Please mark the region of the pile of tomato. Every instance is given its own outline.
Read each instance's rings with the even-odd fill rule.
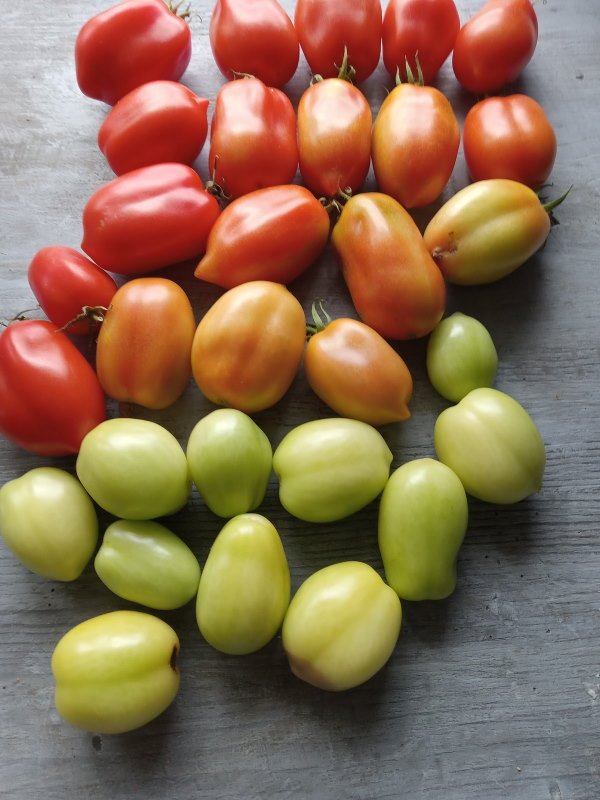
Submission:
[[[456,587],[456,559],[468,526],[467,494],[492,503],[516,503],[541,488],[545,462],[544,445],[533,420],[516,400],[493,388],[498,356],[490,334],[478,320],[460,313],[445,317],[446,285],[496,282],[522,265],[547,239],[554,202],[543,206],[536,191],[548,179],[556,154],[556,136],[542,108],[529,96],[500,94],[524,69],[537,47],[537,18],[530,0],[489,0],[461,26],[454,0],[391,0],[383,14],[379,0],[297,0],[293,22],[276,0],[216,0],[208,34],[216,63],[224,76],[208,127],[208,103],[179,82],[190,60],[192,43],[186,12],[158,0],[126,0],[85,22],[75,42],[76,75],[81,92],[112,106],[98,132],[98,147],[117,176],[95,192],[84,207],[82,253],[63,246],[46,246],[33,257],[27,274],[31,288],[48,320],[15,320],[0,334],[0,431],[19,446],[42,456],[77,455],[76,472],[39,466],[0,488],[0,533],[26,567],[53,580],[75,581],[93,557],[96,574],[116,595],[154,610],[175,609],[195,599],[199,630],[208,643],[225,653],[246,654],[261,648],[281,630],[283,646],[294,674],[323,689],[342,690],[361,684],[388,662],[401,630],[401,600],[445,599]],[[168,624],[147,612],[119,611],[89,619],[64,635],[52,656],[57,709],[71,723],[96,732],[121,732],[144,724],[170,705],[178,690],[178,636]],[[258,510],[274,470],[282,505],[293,517],[315,524],[341,520],[379,498],[378,538],[386,581],[366,563],[342,561],[309,576],[292,598],[287,558],[276,528]],[[427,335],[427,371],[433,387],[453,404],[440,414],[433,430],[437,457],[409,461],[390,474],[393,455],[377,427],[409,418],[413,379],[395,343]],[[330,319],[322,305],[314,305],[310,321],[288,285],[318,260],[327,246],[334,250],[358,318]],[[461,130],[449,100],[431,83],[450,54],[457,81],[475,98],[461,134],[471,182],[441,206],[422,234],[409,210],[431,205],[445,189],[455,166]],[[311,388],[333,412],[329,418],[308,421],[292,429],[275,448],[251,416],[281,401],[301,368]],[[216,409],[196,423],[184,448],[164,426],[136,417],[107,418],[106,398],[156,411],[169,407],[184,393],[191,379]],[[212,513],[226,520],[202,569],[191,549],[160,521],[186,505],[193,484]],[[176,281],[151,274],[175,263],[194,260],[196,277],[225,290],[198,323],[190,299]],[[379,64],[397,80],[374,118],[359,85]],[[315,77],[295,108],[282,88],[296,72],[301,50]],[[88,333],[97,343],[93,365],[69,337]],[[207,186],[192,167],[210,134]],[[98,545],[97,506],[115,518]],[[360,191],[372,165],[378,191]]]

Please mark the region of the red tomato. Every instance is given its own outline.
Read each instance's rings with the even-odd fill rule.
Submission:
[[[67,336],[54,323],[43,320],[27,320],[10,324],[0,335],[0,432],[27,451],[46,456],[59,456],[77,453],[85,435],[104,420],[106,416],[104,396],[94,370]]]
[[[28,278],[30,286],[43,311],[51,321],[61,328],[65,326],[80,315],[84,307],[108,307],[117,289],[117,285],[111,276],[79,252],[71,248],[63,246],[46,246],[36,253],[28,267]],[[85,320],[68,326],[68,333],[76,335],[89,333],[94,319]]]
[[[360,91],[346,80],[332,78],[316,82],[305,91],[298,106],[298,143],[300,170],[305,183],[314,193],[332,198],[341,190],[357,191],[366,177],[370,164],[371,134],[372,117],[369,103]]]
[[[276,0],[217,0],[211,18],[209,30],[210,43],[217,66],[227,79],[235,78],[235,73],[251,75],[263,81],[266,85],[279,88],[289,81],[295,73],[299,59],[299,48],[298,37],[290,18]]]
[[[360,82],[367,78],[378,65],[381,49],[382,15],[380,0],[357,0],[349,3],[344,0],[297,0],[294,20],[302,50],[313,73],[326,78],[336,77],[342,64],[346,47],[348,64],[355,70],[355,81]]]
[[[400,84],[391,91],[382,104],[373,127],[372,140],[372,160],[377,183],[382,192],[395,198],[406,208],[422,207],[432,202],[439,196],[449,179],[455,164],[460,141],[460,128],[448,99],[436,88],[409,84]]]
[[[227,289],[248,281],[263,280],[288,283],[295,279],[316,260],[326,245],[329,232],[329,216],[323,205],[304,187],[297,185],[284,185],[255,191],[235,200],[224,210],[209,236],[206,254],[195,269],[196,277]]]
[[[530,0],[490,0],[462,27],[455,41],[452,64],[457,80],[467,90],[475,94],[488,94],[499,90],[516,79],[533,56],[537,41],[538,31],[537,17]]]
[[[124,275],[139,275],[196,257],[204,252],[209,233],[220,212],[216,199],[205,190],[199,176],[191,167],[182,164],[168,163],[140,168],[112,180],[94,193],[84,208],[82,249],[98,264],[107,270]]]
[[[473,105],[465,119],[463,133],[463,149],[470,175],[476,181],[491,178],[508,178],[535,188],[541,186],[549,176],[555,160],[557,145],[555,132],[541,106],[530,97],[520,94],[503,97],[491,97]]]
[[[298,149],[296,135],[296,114],[289,98],[278,89],[267,87],[262,81],[255,78],[246,78],[226,83],[219,91],[211,124],[211,143],[209,155],[209,173],[218,186],[230,197],[235,198],[260,188],[292,182],[298,167]]]
[[[86,95],[112,105],[133,89],[145,83],[156,80],[179,80],[188,66],[191,56],[191,35],[186,21],[161,0],[126,0],[93,17],[84,24],[77,37],[75,45],[75,60],[77,81],[82,92]]]
[[[456,37],[460,28],[460,19],[454,0],[391,0],[384,13],[382,33],[383,59],[387,71],[395,78],[398,69],[403,81],[407,80],[405,64],[407,60],[415,76],[418,70],[416,55],[426,84],[430,83],[452,51]]]
[[[98,144],[113,171],[118,175],[149,165],[170,162],[190,164],[197,158],[204,144],[208,129],[207,118],[208,100],[200,98],[182,84],[171,81],[153,81],[135,88],[121,99],[110,111],[99,129]]]

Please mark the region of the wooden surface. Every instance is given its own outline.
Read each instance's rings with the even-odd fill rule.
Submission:
[[[557,132],[559,147],[551,194],[575,186],[543,251],[514,275],[493,286],[449,291],[449,309],[473,314],[491,329],[501,359],[496,386],[517,398],[537,421],[547,446],[548,463],[543,491],[521,504],[502,508],[471,501],[469,532],[460,556],[458,589],[447,602],[405,604],[401,640],[388,666],[367,684],[342,695],[325,694],[298,681],[290,673],[278,640],[248,659],[226,657],[209,648],[196,629],[193,604],[162,616],[176,628],[182,641],[180,695],[168,712],[141,730],[115,738],[82,732],[62,722],[54,709],[49,656],[64,631],[90,616],[129,605],[107,592],[90,567],[74,584],[52,583],[28,573],[0,544],[0,795],[16,800],[73,798],[193,798],[249,800],[267,798],[458,800],[594,800],[600,796],[600,667],[599,306],[598,299],[600,114],[599,15],[596,0],[537,0],[540,34],[536,55],[516,87],[541,101]],[[25,273],[33,253],[46,244],[80,245],[80,212],[89,195],[111,175],[94,142],[106,108],[80,94],[74,78],[73,43],[83,21],[109,4],[100,0],[31,0],[28,4],[2,2],[0,107],[1,318],[7,319],[33,305]],[[333,561],[358,558],[382,569],[376,543],[376,504],[337,524],[318,526],[296,522],[281,509],[273,481],[261,511],[275,522],[285,543],[295,589],[308,574]],[[428,384],[424,368],[424,341],[399,345],[416,379],[411,421],[382,431],[395,453],[394,466],[414,457],[431,455],[434,418],[446,405]],[[222,81],[208,48],[209,3],[195,2],[192,17],[194,57],[183,82],[212,101]],[[282,403],[257,417],[275,445],[292,425],[330,412],[311,395],[301,374]],[[313,298],[326,298],[331,314],[352,313],[334,261],[328,253],[293,287],[308,312]],[[202,562],[221,524],[195,496],[170,525],[190,543]],[[183,398],[165,413],[138,412],[165,425],[184,443],[195,421],[211,408],[191,384]],[[35,466],[54,463],[73,470],[73,459],[39,459],[2,440],[0,444],[0,481],[6,481]],[[192,279],[189,266],[166,271],[189,289],[199,318],[218,292]],[[462,119],[472,100],[458,88],[448,63],[438,79]],[[381,67],[363,86],[375,111],[392,84]],[[308,70],[303,60],[289,90],[295,103],[308,81]],[[461,153],[446,197],[467,182]],[[458,2],[462,21],[479,5],[473,0]],[[206,149],[196,165],[206,178]]]

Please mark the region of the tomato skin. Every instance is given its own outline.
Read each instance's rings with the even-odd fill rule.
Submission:
[[[304,272],[318,257],[326,245],[329,233],[329,217],[323,205],[305,187],[290,184],[257,190],[234,200],[222,213],[209,235],[206,253],[197,266],[194,274],[198,278],[225,288],[231,288],[247,281],[264,280],[287,284]]]
[[[104,420],[106,415],[104,394],[93,369],[66,335],[54,323],[44,320],[28,320],[11,323],[0,335],[0,432],[21,447],[33,453],[48,456],[61,456],[77,453],[86,434]]]
[[[108,307],[118,286],[110,275],[76,250],[63,246],[46,246],[35,254],[28,268],[28,278],[30,286],[43,311],[49,319],[61,328],[73,320],[81,313],[84,306],[93,306]],[[92,322],[83,321],[68,326],[68,333],[78,335],[90,333]]]
[[[299,45],[297,33],[288,15],[276,0],[217,0],[211,18],[209,29],[210,42],[215,62],[224,76],[231,81],[237,72],[251,75],[261,80],[268,86],[279,88],[289,81],[295,73],[299,59]]]
[[[474,105],[466,115],[463,131],[463,147],[469,173],[474,181],[492,178],[505,178],[521,182],[532,188],[540,187],[550,175],[556,155],[557,145],[555,132],[541,106],[529,96],[517,94],[503,97],[490,97]]]
[[[443,277],[429,253],[416,225],[408,213],[396,200],[381,192],[356,194],[346,204],[332,232],[332,245],[341,264],[344,277],[356,309],[362,321],[386,338],[400,340],[420,337],[430,332],[440,320],[444,311],[446,295]]]
[[[418,71],[416,57],[417,53],[425,84],[431,82],[452,51],[456,37],[460,28],[460,19],[454,0],[390,0],[383,17],[382,38],[384,68],[395,78],[398,70],[403,81],[407,79],[405,63],[407,59],[414,76]]]
[[[449,180],[456,161],[460,140],[460,128],[449,101],[441,92],[434,88],[409,84],[400,84],[393,89],[382,104],[373,126],[372,143],[372,158],[375,175],[380,190],[394,198],[406,208],[422,207],[431,203],[438,197]]]
[[[112,105],[137,86],[155,80],[179,80],[188,66],[191,56],[191,37],[189,25],[161,0],[126,0],[90,18],[80,30],[75,43],[75,56],[76,76],[79,87],[84,94]]]
[[[190,354],[196,327],[192,306],[184,290],[173,281],[156,277],[144,277],[125,283],[117,292],[106,315],[98,337],[96,359],[97,374],[104,391],[111,397],[122,402],[129,402],[153,409],[166,408],[177,400],[184,391],[191,377]]]
[[[84,236],[81,247],[99,266],[121,275],[137,275],[151,272],[176,263],[196,257],[204,252],[209,233],[220,212],[217,200],[205,190],[197,173],[188,165],[169,163],[143,167],[116,178],[104,185],[91,196],[83,211]]]
[[[107,115],[98,132],[98,145],[112,170],[118,175],[149,165],[172,162],[192,164],[202,149],[208,132],[207,113],[209,101],[196,95],[184,85],[173,81],[153,81],[135,88],[117,102]]]
[[[208,163],[209,174],[228,196],[236,198],[255,190],[269,186],[292,183],[298,166],[298,149],[296,135],[296,115],[291,102],[287,96],[278,89],[269,87],[256,78],[245,78],[224,84],[218,93],[211,125],[211,142]]]
[[[459,32],[454,45],[452,64],[456,78],[467,91],[476,94],[488,94],[499,90],[516,79],[532,58],[537,43],[538,29],[537,17],[530,0],[488,0],[482,8],[464,24]]]
[[[368,174],[370,164],[371,134],[372,116],[369,104],[362,92],[346,80],[331,78],[313,84],[303,94],[298,105],[298,143],[300,171],[306,185],[318,196],[333,197],[341,190],[357,191]]]
[[[295,10],[294,22],[302,50],[313,74],[318,74],[325,78],[337,77],[344,58],[344,47],[347,49],[348,64],[354,68],[356,82],[360,82],[368,78],[378,65],[381,49],[382,14],[380,0],[358,0],[350,4],[342,0],[297,0]]]

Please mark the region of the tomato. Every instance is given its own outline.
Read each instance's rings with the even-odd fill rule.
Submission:
[[[236,655],[252,653],[266,645],[279,630],[290,601],[290,572],[282,543],[276,528],[264,517],[257,514],[242,514],[231,519],[218,534],[211,548],[201,576],[196,605],[196,616],[200,631],[211,646],[225,653]]]
[[[188,165],[168,163],[143,167],[116,178],[104,185],[91,196],[84,209],[82,249],[99,265],[113,272],[127,276],[148,273],[179,262],[196,257],[205,251],[208,235],[220,212],[217,200],[205,190],[198,174]]]
[[[483,501],[499,504],[516,503],[541,489],[545,465],[545,452],[542,438],[533,420],[517,401],[500,391],[489,388],[479,388],[469,393],[455,406],[448,408],[439,415],[434,427],[434,442],[438,458],[455,472],[462,482],[467,493]]]
[[[257,190],[234,200],[223,212],[210,233],[205,254],[193,273],[198,278],[228,289],[249,281],[271,281],[287,284],[296,278],[316,260],[326,245],[329,233],[329,216],[323,205],[304,187],[296,185],[284,185]]]
[[[326,78],[336,77],[346,52],[348,64],[353,68],[355,81],[360,82],[366,79],[376,68],[380,59],[382,15],[380,0],[358,0],[352,3],[347,3],[342,0],[296,0],[294,22],[302,50],[312,72]]]
[[[46,246],[35,254],[28,268],[28,278],[30,286],[43,311],[52,322],[62,328],[82,314],[84,308],[108,307],[117,289],[114,279],[106,272],[76,250],[63,246]],[[97,317],[86,315],[84,320],[68,326],[68,333],[76,335],[89,333],[99,322]]]
[[[212,13],[209,29],[210,44],[217,66],[226,78],[231,79],[237,74],[253,75],[269,86],[280,88],[291,79],[295,72],[299,61],[299,49],[298,36],[288,15],[276,0],[217,0]]]
[[[112,170],[118,175],[149,165],[170,162],[192,164],[202,150],[208,131],[207,116],[208,100],[199,97],[184,85],[173,81],[151,81],[134,89],[118,101],[105,118],[98,132],[98,145]]]
[[[551,172],[556,155],[557,145],[555,132],[541,106],[527,95],[517,94],[504,97],[490,97],[474,105],[466,115],[463,131],[463,147],[468,170],[474,181],[492,178],[505,178],[514,180],[535,188],[544,184]]]
[[[294,109],[288,97],[278,89],[269,87],[256,78],[242,78],[225,84],[218,93],[211,125],[211,139],[208,167],[212,179],[228,197],[235,198],[264,187],[291,183],[296,173],[298,165],[298,149],[296,135],[296,117]]]
[[[147,408],[162,409],[174,403],[186,389],[191,376],[190,353],[196,326],[192,307],[184,290],[172,280],[154,277],[136,279],[126,283],[117,291],[107,312],[97,341],[96,368],[100,382],[107,395],[119,401],[135,403]]]
[[[515,81],[532,57],[537,43],[538,29],[537,16],[530,0],[488,0],[482,8],[463,25],[455,40],[452,63],[457,80],[467,90],[475,94],[487,94],[496,92],[511,82]]]
[[[454,0],[390,0],[384,15],[382,31],[383,59],[386,69],[393,78],[398,74],[407,81],[406,64],[407,60],[414,75],[421,68],[425,83],[431,82],[452,51],[456,37],[460,28],[460,19]]]
[[[443,277],[426,248],[420,232],[410,216],[396,200],[381,193],[363,193],[354,196],[346,203],[332,233],[332,245],[341,263],[343,275],[361,320],[387,339],[406,339],[424,336],[432,330],[442,317],[446,297]]]
[[[211,402],[231,407],[250,414],[269,408],[280,400],[289,388],[299,368],[304,350],[306,327],[303,309],[297,299],[282,285],[266,281],[250,281],[228,291],[215,302],[199,323],[193,342],[191,355],[193,376],[201,391]]]
[[[456,584],[456,559],[467,530],[468,518],[468,506],[465,491],[460,480],[450,468],[430,457],[406,462],[392,474],[383,492],[380,504],[378,524],[378,540],[387,582],[401,598],[409,600],[436,600],[446,598],[454,591]]]
[[[71,724],[92,732],[112,734],[126,732],[142,726],[160,714],[173,702],[179,687],[177,660],[180,646],[177,634],[167,623],[147,613],[132,611],[115,611],[86,620],[70,630],[60,639],[53,652],[51,666],[56,686],[55,702],[58,713]]]
[[[362,92],[346,80],[337,77],[324,80],[318,80],[303,93],[298,106],[298,146],[300,171],[305,184],[316,194],[331,198],[341,190],[345,192],[358,190],[366,177],[370,166],[371,132],[372,116],[369,104]]]
[[[189,28],[184,18],[162,0],[125,0],[93,17],[85,23],[79,32],[75,45],[75,61],[77,81],[80,89],[86,95],[112,105],[134,88],[154,80],[179,80],[188,66],[191,56],[191,37]]]
[[[330,565],[312,574],[300,587],[291,602],[285,618],[282,633],[283,646],[293,673],[301,679],[319,688],[331,691],[341,691],[360,685],[381,669],[389,659],[396,645],[400,633],[402,614],[400,601],[395,593],[370,566],[364,563],[350,561]]]
[[[279,498],[285,509],[295,517],[310,522],[331,522],[345,518],[372,502],[382,491],[388,479],[392,454],[381,434],[368,424],[352,419],[333,418],[315,420],[299,425],[286,434],[276,449],[273,458],[273,468],[279,480]]]
[[[42,320],[27,320],[11,323],[0,335],[0,433],[28,451],[45,456],[59,456],[77,453],[85,435],[106,418],[104,394],[93,369],[69,338],[51,322]]]
[[[84,439],[76,463],[77,476],[86,490],[98,505],[116,517],[132,520],[147,520],[169,515],[181,509],[187,501],[190,490],[190,480],[185,454],[175,437],[163,427],[153,422],[141,419],[116,418],[107,420],[92,430]]]

